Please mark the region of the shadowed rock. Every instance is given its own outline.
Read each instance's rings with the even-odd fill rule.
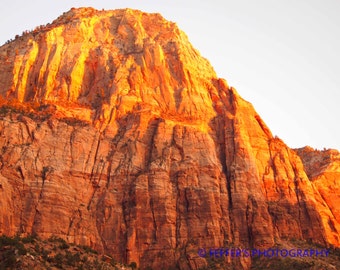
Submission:
[[[134,10],[99,11],[89,8],[71,9],[48,26],[18,38],[0,48],[0,92],[3,104],[0,125],[0,233],[10,235],[35,233],[44,239],[54,235],[78,244],[90,246],[124,263],[136,262],[138,266],[159,269],[165,266],[183,269],[196,269],[207,266],[207,260],[198,256],[197,249],[235,246],[243,248],[267,248],[284,240],[295,239],[307,240],[324,245],[339,245],[339,215],[336,210],[338,184],[331,167],[328,174],[323,173],[320,181],[315,179],[297,154],[272,134],[250,103],[242,99],[234,88],[228,86],[225,80],[218,78],[210,65],[189,42],[185,34],[158,14],[149,14]],[[251,258],[241,257],[224,262],[237,268],[250,268]],[[46,112],[44,108],[53,108]]]

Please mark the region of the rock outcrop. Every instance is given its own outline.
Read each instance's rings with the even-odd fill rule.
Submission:
[[[340,154],[337,150],[331,149],[324,149],[323,151],[315,150],[310,147],[303,147],[305,148],[295,149],[295,150],[300,157],[304,165],[305,171],[309,178],[312,182],[314,187],[316,188],[323,199],[327,204],[331,211],[334,218],[336,221],[335,223],[333,219],[329,219],[329,224],[333,231],[337,230],[337,224],[340,224],[340,211],[339,207],[340,203],[340,185],[339,181],[340,177]]]
[[[0,92],[2,99],[0,126],[0,233],[8,235],[37,233],[43,239],[53,235],[77,244],[88,245],[125,263],[136,262],[140,267],[194,269],[207,266],[207,258],[198,257],[198,249],[219,247],[266,248],[290,239],[307,240],[327,246],[339,246],[340,219],[336,204],[339,199],[337,173],[331,165],[319,175],[300,153],[289,148],[279,138],[275,138],[250,103],[242,99],[226,81],[218,78],[209,63],[192,46],[183,32],[157,14],[148,14],[134,10],[97,11],[91,8],[71,9],[52,23],[22,36],[0,48]],[[250,267],[251,257],[227,258],[225,263],[239,269]]]

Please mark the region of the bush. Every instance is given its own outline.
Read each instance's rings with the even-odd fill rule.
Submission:
[[[83,263],[87,263],[88,262],[88,258],[85,254],[85,256],[83,256],[82,261]]]
[[[79,126],[84,127],[89,125],[89,123],[85,121],[75,118],[70,117],[66,117],[59,120],[65,123],[70,126]]]
[[[0,236],[0,248],[3,252],[0,255],[0,269],[13,269],[17,267],[18,265],[16,258],[16,254],[20,255],[24,255],[28,252],[27,251],[21,240],[20,236],[10,237],[7,236],[4,235]]]
[[[64,242],[58,247],[61,249],[68,249],[70,246],[65,242]]]
[[[66,256],[66,260],[68,265],[72,266],[76,266],[77,263],[81,261],[80,256],[80,254],[78,253],[76,253],[72,255],[72,253],[67,253]]]
[[[1,258],[0,263],[0,269],[14,269],[16,264],[16,258],[14,250],[8,250],[3,253],[3,258]]]
[[[35,252],[40,253],[41,251],[40,247],[38,243],[36,243],[34,247]]]
[[[129,265],[129,267],[133,268],[131,269],[136,269],[137,267],[137,263],[135,262],[131,262]]]
[[[51,253],[50,252],[46,250],[42,247],[41,250],[41,252],[43,260],[48,261],[49,257],[47,256]]]
[[[67,244],[65,240],[59,237],[57,237],[53,235],[53,237],[52,235],[49,239],[48,237],[48,241],[53,243],[58,242],[63,244]]]
[[[63,255],[59,253],[55,255],[54,260],[55,264],[58,268],[62,268],[63,262]]]
[[[4,235],[3,234],[0,238],[0,248],[2,248],[4,246],[13,246],[16,242],[14,238],[11,238]]]
[[[4,235],[0,237],[0,248],[2,248],[6,246],[8,246],[12,247],[17,250],[19,255],[24,255],[28,252],[27,251],[25,247],[21,241],[20,237],[18,236],[12,237],[8,237]]]
[[[98,252],[90,247],[88,246],[82,245],[78,245],[78,247],[82,249],[87,253],[99,254],[98,253]]]
[[[22,242],[25,244],[30,243],[34,243],[37,237],[37,236],[33,234],[31,235],[30,235],[26,237],[22,238]]]

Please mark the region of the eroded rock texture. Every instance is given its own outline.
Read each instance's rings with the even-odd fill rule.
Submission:
[[[218,78],[209,63],[191,45],[183,32],[157,14],[148,14],[133,10],[97,11],[91,8],[70,10],[52,23],[36,31],[31,32],[0,48],[0,93],[4,99],[30,106],[38,103],[30,112],[3,108],[0,124],[0,234],[35,233],[42,237],[57,236],[78,244],[89,245],[127,263],[135,261],[140,267],[194,269],[206,266],[207,260],[199,257],[197,252],[200,247],[220,247],[267,248],[288,239],[303,239],[326,245],[339,246],[339,211],[335,204],[339,201],[338,163],[329,166],[320,174],[316,171],[280,140],[274,137],[250,104],[244,100],[223,80]],[[230,265],[241,269],[250,267],[250,257],[229,260]],[[53,107],[49,114],[41,117],[46,107]]]

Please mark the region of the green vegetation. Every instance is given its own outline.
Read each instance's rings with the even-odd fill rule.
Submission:
[[[53,236],[44,241],[33,235],[22,237],[16,236],[12,237],[4,236],[0,236],[0,270],[15,269],[32,269],[36,267],[40,269],[49,269],[53,268],[64,269],[82,269],[86,270],[95,269],[120,269],[120,266],[128,267],[114,261],[109,255],[99,255],[98,252],[87,246],[80,246],[68,243],[63,239],[59,237]],[[124,269],[137,269],[137,263],[131,262],[129,268]],[[110,262],[107,262],[108,258]]]
[[[27,251],[23,243],[21,238],[17,236],[13,237],[1,236],[0,239],[0,249],[2,252],[0,255],[0,269],[2,270],[3,269],[14,268],[17,262],[16,257],[21,255],[26,255]]]
[[[7,100],[0,96],[0,117],[10,116],[11,118],[14,114],[19,120],[23,116],[28,117],[36,121],[42,122],[47,120],[51,118],[55,113],[57,109],[55,105],[53,104],[33,102],[26,102],[22,103],[15,99],[11,99]],[[70,126],[88,126],[89,124],[88,122],[76,118],[70,117],[59,118],[59,120],[65,123]],[[65,102],[63,105],[72,107],[73,106],[88,108],[86,105]]]
[[[87,122],[76,118],[66,117],[67,118],[62,118],[59,120],[65,123],[70,126],[87,126],[90,124]]]
[[[0,115],[1,117],[8,116],[13,116],[11,115],[16,114],[19,116],[26,116],[34,120],[43,121],[47,120],[48,119],[52,116],[56,109],[55,106],[46,104],[40,104],[36,102],[30,102],[22,103],[17,100],[13,99],[7,100],[0,96]]]
[[[77,246],[83,249],[86,253],[89,253],[98,254],[98,252],[90,247],[89,246],[79,245],[81,246]]]

